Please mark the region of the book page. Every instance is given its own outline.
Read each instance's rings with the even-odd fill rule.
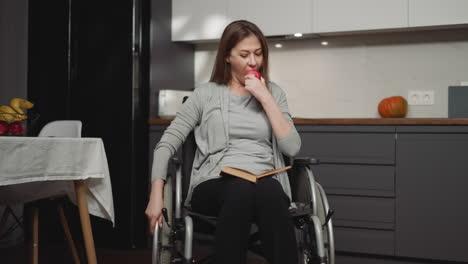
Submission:
[[[274,174],[279,172],[287,170],[293,167],[291,166],[285,166],[287,167],[280,168],[265,172],[261,174],[257,175],[257,178],[259,178]]]
[[[293,166],[289,166],[272,170],[263,173],[258,175],[252,174],[252,173],[242,169],[237,168],[229,167],[226,166],[221,169],[221,171],[230,175],[239,177],[250,181],[255,182],[257,181],[257,178],[259,178],[267,176],[283,171],[290,169]]]
[[[253,182],[256,182],[257,179],[256,175],[253,174],[245,170],[240,169],[231,167],[223,167],[221,170],[221,171],[230,175],[239,177]]]

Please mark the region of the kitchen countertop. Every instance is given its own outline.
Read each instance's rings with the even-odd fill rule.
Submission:
[[[293,118],[295,125],[468,125],[468,118]],[[169,125],[173,119],[150,118],[148,122],[151,125]]]

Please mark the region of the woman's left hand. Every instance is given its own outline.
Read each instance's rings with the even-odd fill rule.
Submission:
[[[245,89],[247,90],[262,104],[266,102],[270,99],[271,99],[271,94],[268,90],[266,86],[265,81],[263,77],[261,77],[261,80],[258,79],[253,75],[250,74],[245,76]]]

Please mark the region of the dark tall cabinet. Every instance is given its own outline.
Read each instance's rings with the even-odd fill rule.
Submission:
[[[59,119],[77,119],[83,122],[83,137],[101,137],[104,142],[110,170],[113,192],[116,221],[114,227],[107,221],[93,217],[93,231],[97,247],[142,247],[146,245],[147,227],[144,211],[147,199],[148,173],[148,128],[147,124],[149,108],[149,34],[150,0],[94,1],[86,0],[50,1],[30,1],[29,13],[30,36],[29,41],[28,98],[37,104],[35,110],[40,116],[36,123],[31,125],[32,133],[36,133],[47,122]]]
[[[105,145],[112,183],[116,221],[114,227],[107,221],[92,216],[93,231],[97,247],[123,247],[127,248],[146,247],[148,239],[147,221],[144,212],[146,207],[149,187],[148,146],[149,131],[148,118],[157,115],[157,98],[159,89],[193,90],[194,45],[184,43],[171,42],[171,0],[124,0],[120,1],[62,0],[29,1],[29,37],[28,98],[36,104],[34,110],[40,117],[29,125],[31,135],[35,135],[43,125],[50,121],[60,119],[78,119],[83,121],[83,137],[101,137]]]

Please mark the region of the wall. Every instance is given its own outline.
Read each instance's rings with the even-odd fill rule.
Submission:
[[[291,113],[296,117],[319,118],[369,118],[378,117],[377,106],[381,99],[389,96],[400,95],[406,98],[409,90],[435,90],[435,104],[430,106],[410,106],[408,117],[447,117],[448,85],[459,85],[461,81],[468,81],[468,29],[454,29],[411,32],[367,34],[340,36],[325,36],[296,40],[270,40],[270,78],[280,85],[287,93]],[[197,44],[195,55],[195,84],[205,82],[209,79],[215,56],[216,44]],[[319,45],[322,40],[328,40],[329,46]],[[272,47],[277,43],[282,43],[283,47],[279,49]]]
[[[28,0],[0,0],[0,105],[9,104],[9,100],[13,97],[21,97],[25,98],[27,93],[27,64],[28,24]]]

